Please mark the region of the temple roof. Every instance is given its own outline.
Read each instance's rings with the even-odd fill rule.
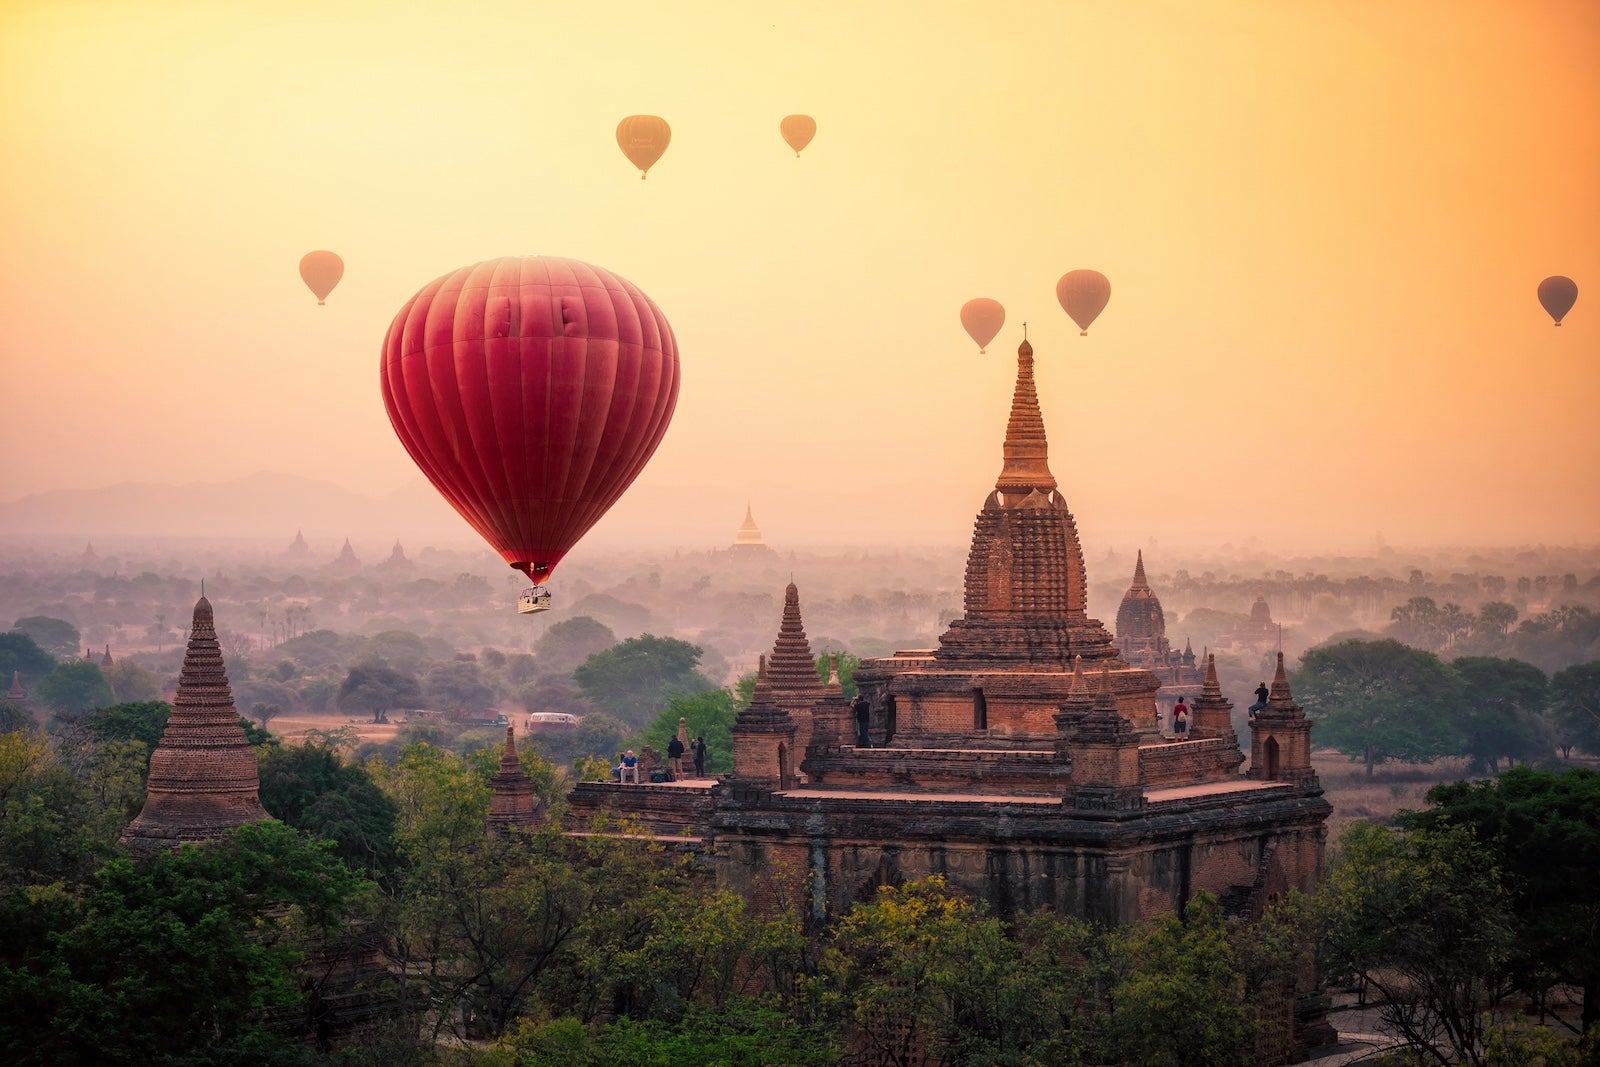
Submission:
[[[807,707],[821,696],[824,684],[817,674],[816,663],[802,625],[797,586],[791,581],[786,588],[784,608],[779,632],[766,667],[766,677],[773,701],[787,708]]]
[[[20,671],[14,670],[10,690],[7,695],[7,699],[13,702],[22,703],[26,700],[26,691],[23,687],[20,681]]]
[[[1166,649],[1164,614],[1159,599],[1148,583],[1140,549],[1138,555],[1132,584],[1123,597],[1117,613],[1116,636],[1125,652],[1147,649],[1164,653]]]
[[[1258,595],[1251,608],[1250,615],[1252,623],[1271,623],[1271,618],[1270,608],[1263,595]]]
[[[246,739],[233,698],[216,633],[212,605],[203,595],[196,603],[177,693],[162,739],[151,757],[144,808],[123,833],[123,842],[134,852],[149,852],[216,837],[242,824],[271,818],[260,804],[256,754]]]
[[[944,666],[971,669],[1002,667],[1066,671],[1077,653],[1092,663],[1115,658],[1117,651],[1103,625],[1087,615],[1087,577],[1075,522],[1048,467],[1045,433],[1033,379],[1033,349],[1026,340],[1018,349],[1018,372],[1003,449],[1003,467],[995,487],[977,517],[965,575],[964,612],[941,637],[936,657]]]

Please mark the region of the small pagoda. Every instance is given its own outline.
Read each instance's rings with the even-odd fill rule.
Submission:
[[[142,811],[124,831],[121,842],[136,854],[149,854],[190,842],[200,842],[219,837],[241,825],[270,818],[260,802],[256,754],[246,739],[232,695],[216,633],[212,605],[203,595],[196,603],[177,693],[162,739],[151,758],[146,800]]]
[[[522,769],[514,737],[514,727],[508,726],[506,730],[506,740],[499,771],[491,779],[491,805],[487,821],[490,832],[510,835],[513,830],[530,830],[538,827],[545,818],[545,804],[535,791],[531,781]]]

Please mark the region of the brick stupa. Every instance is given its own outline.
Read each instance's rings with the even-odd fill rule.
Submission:
[[[823,695],[824,683],[817,673],[816,664],[802,622],[797,585],[791,581],[786,588],[784,607],[779,631],[767,663],[766,676],[773,704],[788,710],[796,725],[795,751],[803,753],[811,741],[811,708]]]
[[[257,759],[245,736],[232,695],[217,637],[211,603],[203,595],[196,603],[177,694],[161,742],[152,755],[144,808],[123,833],[122,842],[133,852],[141,855],[216,838],[243,824],[271,818],[260,803]]]
[[[491,805],[487,821],[490,831],[507,834],[515,830],[528,830],[536,828],[544,820],[545,806],[522,768],[514,737],[514,727],[508,725],[500,769],[491,780]]]

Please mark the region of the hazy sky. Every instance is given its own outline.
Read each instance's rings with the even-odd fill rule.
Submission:
[[[1274,548],[1365,547],[1379,530],[1393,543],[1594,542],[1600,534],[1600,5],[1591,0],[1198,2],[585,3],[7,2],[0,6],[1,498],[132,480],[217,480],[271,468],[385,494],[416,475],[388,424],[377,389],[378,348],[391,317],[418,287],[459,266],[500,255],[542,253],[586,259],[626,276],[657,300],[680,340],[684,382],[673,426],[632,494],[592,536],[642,541],[671,499],[702,522],[705,544],[728,543],[749,499],[770,542],[961,541],[995,476],[1022,321],[1029,322],[1054,471],[1090,543],[1208,545],[1254,536]],[[1114,295],[1089,337],[1081,339],[1053,297],[1057,277],[1080,266],[1104,271]],[[672,123],[672,147],[642,183],[613,140],[618,119],[653,112]],[[983,357],[958,326],[960,304],[981,294],[1006,305],[1007,327]],[[303,252],[337,250],[347,274],[321,308],[295,272]],[[1533,295],[1539,279],[1559,272],[1582,290],[1565,326],[1554,330]],[[776,129],[788,112],[815,115],[819,133],[798,161]]]

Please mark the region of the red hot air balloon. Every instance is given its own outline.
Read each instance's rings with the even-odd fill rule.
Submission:
[[[788,115],[780,121],[780,131],[784,140],[794,150],[798,159],[802,150],[808,145],[815,135],[817,127],[815,120],[808,115]]]
[[[501,258],[462,268],[429,283],[401,308],[384,338],[379,379],[389,418],[405,449],[437,489],[507,562],[538,586],[632,483],[658,446],[671,419],[679,389],[679,360],[673,331],[657,306],[632,283],[602,268],[571,259],[538,256]],[[522,611],[543,610],[549,595],[536,587],[541,603],[532,606],[525,593]]]
[[[660,117],[648,115],[634,115],[623,119],[617,126],[616,136],[619,147],[631,162],[641,170],[641,181],[645,178],[648,171],[663,155],[670,143],[671,131],[667,122]]]
[[[1552,276],[1542,280],[1538,287],[1538,298],[1542,306],[1553,319],[1555,326],[1559,327],[1564,317],[1574,305],[1578,294],[1577,285],[1570,279],[1563,276]]]
[[[1111,290],[1108,278],[1094,270],[1081,269],[1069,272],[1059,279],[1056,288],[1056,294],[1062,307],[1080,328],[1080,334],[1085,336],[1090,325],[1104,309],[1109,300]]]
[[[987,344],[991,342],[1003,326],[1005,315],[1004,307],[995,300],[988,298],[977,298],[964,303],[960,312],[960,320],[965,330],[980,347],[980,354],[985,352]]]
[[[340,256],[330,251],[318,250],[307,253],[300,261],[299,270],[301,277],[310,290],[317,296],[319,306],[325,305],[326,298],[340,281],[344,270],[344,265]]]

